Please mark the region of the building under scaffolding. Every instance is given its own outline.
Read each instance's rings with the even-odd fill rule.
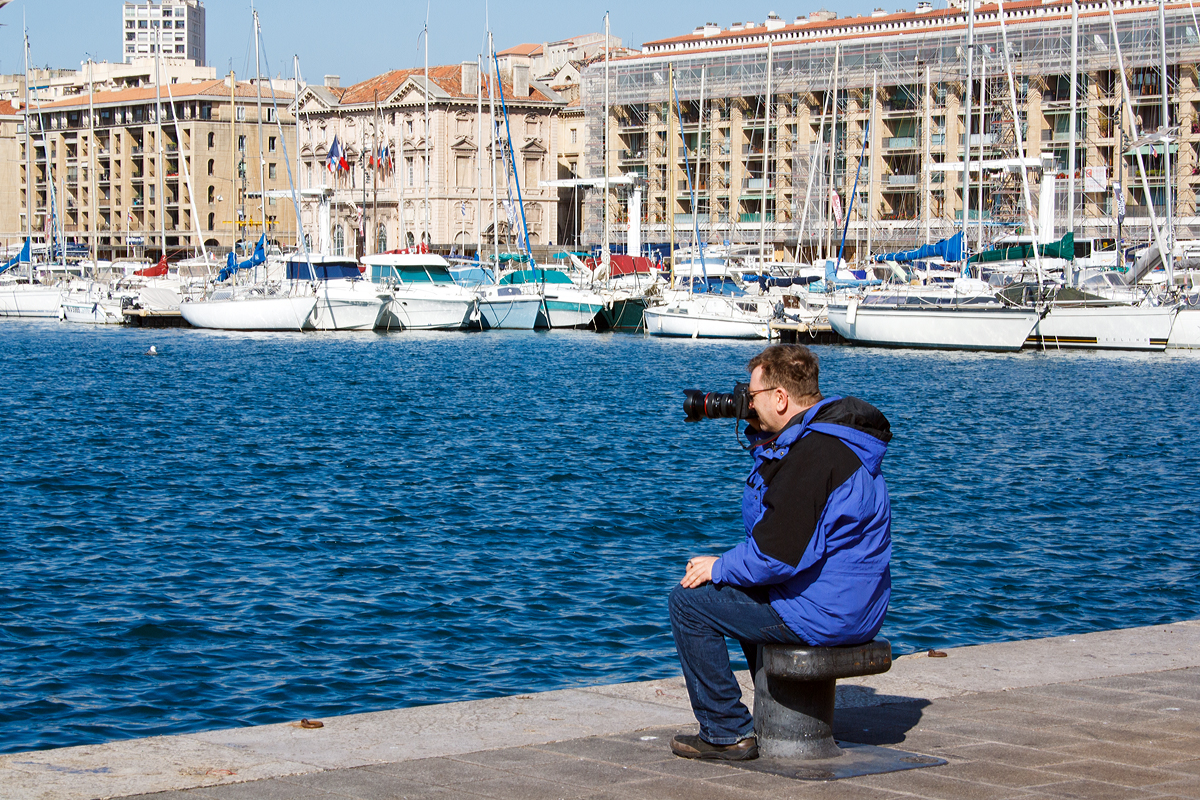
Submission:
[[[1077,238],[1113,239],[1117,230],[1118,195],[1124,200],[1123,237],[1129,242],[1149,239],[1152,213],[1162,218],[1170,186],[1180,237],[1193,227],[1200,234],[1195,188],[1200,179],[1199,26],[1191,3],[1166,5],[1165,34],[1170,120],[1162,120],[1158,3],[1147,0],[1120,0],[1108,2],[1078,3],[1075,180],[1070,177],[1072,16],[1071,3],[1031,1],[1003,4],[1015,91],[1009,91],[997,4],[976,6],[970,121],[964,120],[967,101],[967,12],[965,6],[936,11],[923,2],[915,12],[840,19],[825,11],[788,23],[776,18],[724,28],[709,24],[688,35],[646,44],[642,55],[610,62],[610,110],[605,123],[603,63],[592,66],[583,74],[583,96],[588,128],[587,173],[594,177],[625,174],[641,176],[644,195],[641,216],[642,242],[691,244],[696,230],[705,243],[758,244],[805,260],[836,251],[845,233],[847,258],[872,250],[895,250],[942,238],[962,229],[964,145],[969,146],[968,240],[973,248],[1028,228],[1019,170],[997,165],[1024,156],[1040,164],[1028,172],[1035,218],[1043,169],[1052,170],[1058,235],[1073,217]],[[592,246],[603,241],[605,191],[594,190],[585,203],[583,240]],[[608,191],[610,240],[619,244],[627,238],[625,188]],[[1159,131],[1167,123],[1171,142],[1133,146],[1134,136]]]

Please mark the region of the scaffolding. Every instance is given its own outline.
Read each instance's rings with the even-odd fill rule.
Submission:
[[[582,93],[588,136],[584,168],[592,178],[602,175],[606,156],[613,174],[637,173],[646,181],[643,242],[690,241],[694,222],[708,242],[757,243],[761,225],[773,246],[815,255],[834,231],[832,206],[840,202],[851,216],[847,248],[868,238],[881,247],[898,249],[951,234],[961,226],[962,192],[943,165],[963,161],[963,147],[973,144],[971,161],[1017,157],[1016,125],[1021,124],[1028,158],[1053,153],[1056,173],[1056,225],[1065,226],[1068,204],[1074,204],[1077,235],[1104,236],[1115,227],[1113,187],[1124,151],[1120,132],[1127,127],[1106,3],[1082,3],[1078,31],[1079,98],[1075,193],[1067,174],[1070,91],[1071,24],[1069,4],[1006,9],[1010,56],[1018,89],[1018,119],[1014,119],[1006,82],[996,6],[985,6],[976,12],[975,45],[987,67],[974,77],[974,96],[987,95],[980,125],[978,106],[969,125],[963,120],[966,36],[965,13],[944,26],[830,41],[776,41],[772,57],[770,132],[765,130],[767,43],[747,47],[655,53],[610,64],[610,114],[604,120],[602,68],[584,70]],[[1150,199],[1132,179],[1131,161],[1125,163],[1126,230],[1143,231],[1149,200],[1159,207],[1173,182],[1182,226],[1197,224],[1193,170],[1200,172],[1200,95],[1195,64],[1200,55],[1200,43],[1188,4],[1167,9],[1166,49],[1170,63],[1171,120],[1160,120],[1157,3],[1123,0],[1117,4],[1117,28],[1140,130],[1155,130],[1164,123],[1181,126],[1180,157],[1172,160],[1174,182],[1150,163]],[[978,176],[973,166],[969,218],[983,224],[983,244],[1002,234],[1020,232],[1024,223],[1019,174],[994,170]],[[604,192],[596,189],[584,199],[583,242],[601,242]],[[678,93],[685,119],[670,122],[669,85]],[[695,208],[686,190],[685,149],[698,193]],[[860,153],[865,157],[858,199],[849,205]],[[1086,191],[1083,173],[1091,167],[1092,190],[1099,174],[1105,175],[1105,191]],[[836,103],[828,102],[836,62]],[[608,197],[614,209],[625,206],[613,191]],[[849,30],[871,18],[843,20]],[[828,166],[831,142],[835,148],[832,175]],[[760,152],[765,135],[772,152]]]

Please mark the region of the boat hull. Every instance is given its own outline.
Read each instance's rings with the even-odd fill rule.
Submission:
[[[63,318],[66,322],[78,324],[125,324],[125,319],[120,305],[96,300],[72,300],[68,299],[62,301],[62,312]]]
[[[542,306],[540,298],[535,296],[502,297],[482,298],[479,303],[480,317],[480,325],[484,330],[497,329],[534,330]]]
[[[691,338],[750,339],[770,339],[770,331],[768,323],[750,320],[741,320],[704,315],[683,314],[656,308],[647,308],[644,312],[645,329],[648,334],[656,336]]]
[[[352,291],[339,291],[331,289],[327,292],[319,292],[316,304],[306,327],[318,330],[373,330],[379,323],[390,300],[387,294]]]
[[[644,315],[647,305],[645,299],[640,297],[612,301],[611,305],[607,305],[602,308],[597,318],[598,330],[627,331],[634,332],[643,330],[644,324]]]
[[[1053,306],[1048,314],[1036,323],[1026,340],[1026,346],[1040,348],[1074,348],[1161,351],[1167,347],[1176,315],[1174,307],[1150,307],[1116,306],[1086,307]]]
[[[443,298],[426,298],[398,293],[386,306],[380,320],[379,327],[396,330],[453,330],[465,328],[469,324],[470,318],[476,307],[476,301],[472,298],[451,297]]]
[[[55,319],[59,318],[63,294],[61,289],[37,285],[17,284],[0,288],[0,317],[37,318],[46,318]]]
[[[922,307],[860,305],[852,300],[845,304],[829,304],[827,312],[830,325],[840,336],[856,344],[877,346],[996,351],[1015,351],[1021,349],[1037,320],[1037,311],[1003,307],[956,306]]]
[[[1171,332],[1166,345],[1168,349],[1200,349],[1200,308],[1185,307],[1180,309],[1174,321]]]
[[[183,317],[193,327],[211,329],[248,331],[299,331],[303,328],[316,305],[316,297],[257,297],[202,301],[181,303],[180,310]]]
[[[591,327],[604,304],[598,300],[574,300],[567,298],[557,298],[547,295],[544,299],[544,312],[540,315],[540,320],[543,327],[547,325],[551,328],[578,328]]]

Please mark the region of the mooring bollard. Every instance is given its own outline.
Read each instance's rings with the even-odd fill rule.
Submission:
[[[754,720],[760,758],[824,759],[842,755],[833,737],[836,679],[882,673],[889,670],[892,662],[890,642],[882,637],[866,644],[846,647],[816,647],[767,644],[760,646],[758,671],[755,676]]]

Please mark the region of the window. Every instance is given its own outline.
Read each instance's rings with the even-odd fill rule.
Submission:
[[[270,180],[277,180],[277,163],[270,163],[268,166],[268,176]]]
[[[377,229],[376,252],[381,253],[386,252],[388,248],[387,244],[388,240],[386,226],[382,223],[378,225]]]
[[[574,144],[577,143],[577,129],[573,128],[570,131],[570,143]]]
[[[533,160],[525,160],[525,173],[524,180],[527,188],[530,192],[537,186],[539,170],[539,161]]]
[[[270,123],[274,123],[276,121],[275,116],[275,110],[273,106],[268,106],[266,109],[266,122]]]
[[[333,232],[333,255],[338,256],[345,256],[345,234],[342,225],[335,225]]]
[[[407,186],[414,186],[414,157],[406,157],[407,175]]]
[[[235,120],[239,122],[244,122],[246,117],[245,112],[245,106],[236,106],[235,111]]]
[[[460,155],[456,157],[456,181],[455,185],[458,187],[467,187],[470,185],[469,174],[469,157]]]
[[[276,148],[277,146],[276,141],[276,137],[272,136],[273,137],[269,137],[268,144],[268,151],[273,153],[276,152]]]
[[[215,132],[209,132],[207,138],[208,148],[213,149],[215,146]]]
[[[215,159],[209,159],[207,166],[207,174],[212,177],[215,173]]]
[[[216,196],[215,193],[215,186],[209,186],[207,191],[208,193],[208,203],[212,205],[215,201]]]
[[[239,135],[238,140],[238,150],[245,153],[246,147],[246,135]]]
[[[208,231],[213,231],[215,227],[215,213],[209,213],[207,218],[208,226]]]
[[[426,156],[422,156],[423,174],[423,179],[426,184],[430,184],[430,165],[429,160]]]

